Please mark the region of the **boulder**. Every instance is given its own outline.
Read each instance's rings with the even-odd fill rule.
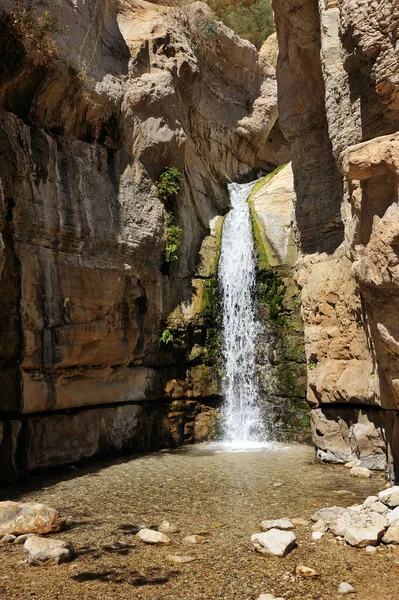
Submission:
[[[150,544],[158,545],[159,544],[170,544],[171,542],[170,538],[162,532],[146,528],[142,528],[136,535],[136,537],[145,543]]]
[[[350,475],[354,477],[361,478],[370,478],[372,474],[370,470],[369,469],[364,467],[354,466],[350,471]]]
[[[399,507],[399,486],[394,486],[387,489],[380,491],[378,495],[379,501],[391,508]]]
[[[286,531],[273,528],[263,533],[258,533],[251,536],[251,542],[257,551],[263,554],[271,554],[279,557],[283,557],[292,550],[295,544],[296,538],[295,534],[290,531]]]
[[[394,522],[387,530],[385,534],[382,539],[382,542],[386,544],[399,544],[399,522]]]
[[[331,507],[323,508],[318,511],[311,517],[312,521],[316,522],[320,520],[325,521],[323,522],[329,523],[337,519],[341,514],[347,510],[344,507],[335,506]]]
[[[389,508],[385,505],[382,503],[378,501],[375,501],[370,507],[370,511],[377,512],[381,514],[386,514],[389,512]]]
[[[61,531],[64,526],[66,521],[60,517],[59,513],[54,509],[43,504],[33,503],[23,503],[8,501],[0,502],[0,535],[12,534],[19,535],[30,533],[41,535]]]
[[[378,501],[378,496],[368,496],[362,505],[365,508],[369,508],[375,503]]]
[[[24,549],[28,556],[28,563],[32,565],[38,565],[43,563],[52,562],[59,564],[70,561],[74,555],[74,549],[71,543],[61,540],[53,540],[33,535],[27,539],[24,544]]]
[[[345,530],[344,535],[344,539],[352,546],[361,548],[372,545],[377,545],[385,530],[378,527],[372,526],[367,527],[349,527]]]
[[[294,528],[294,525],[290,519],[286,518],[281,518],[283,519],[271,520],[266,520],[262,521],[260,525],[262,530],[263,531],[267,531],[273,528],[283,530],[289,530]]]
[[[395,509],[390,512],[389,513],[387,516],[388,525],[392,525],[398,521],[399,521],[399,507],[396,507]]]
[[[31,534],[26,534],[15,537],[14,544],[24,544],[26,540],[34,535],[34,534],[29,533]]]

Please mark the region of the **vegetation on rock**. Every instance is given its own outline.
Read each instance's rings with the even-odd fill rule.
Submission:
[[[177,168],[173,167],[167,167],[160,176],[156,185],[157,189],[158,195],[168,209],[170,207],[170,203],[177,197],[180,191],[181,187],[181,183],[183,178],[183,174]]]
[[[178,261],[179,255],[179,251],[183,230],[176,224],[174,215],[172,210],[174,201],[180,192],[183,175],[180,170],[175,167],[168,167],[161,174],[156,185],[159,198],[162,200],[165,206],[165,239],[164,262],[167,265]]]

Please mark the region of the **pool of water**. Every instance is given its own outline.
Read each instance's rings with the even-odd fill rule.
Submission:
[[[336,597],[337,586],[342,581],[349,581],[357,587],[356,600],[398,599],[397,587],[399,555],[385,548],[372,557],[362,550],[339,545],[329,535],[316,542],[311,538],[311,527],[296,527],[298,546],[284,559],[263,556],[251,550],[250,535],[258,531],[261,519],[288,517],[309,518],[318,509],[325,506],[354,504],[383,488],[386,482],[381,473],[368,480],[353,479],[343,467],[321,465],[315,462],[313,448],[303,445],[285,445],[272,443],[243,449],[216,444],[206,444],[94,464],[34,478],[25,487],[1,489],[1,499],[44,502],[57,508],[71,519],[68,529],[55,537],[71,540],[78,554],[73,563],[57,566],[30,567],[23,563],[23,549],[17,546],[0,550],[0,598],[9,600],[31,598],[69,600],[127,599],[162,600],[255,600],[260,593],[273,593],[286,599],[329,600]],[[168,548],[143,545],[135,537],[136,526],[155,526],[165,519],[177,524],[181,532],[171,535],[172,543]],[[296,564],[308,565],[320,572],[320,578],[314,581],[297,578],[294,573]],[[168,563],[167,554],[190,554],[197,559],[186,566]],[[182,538],[192,534],[203,534],[207,543],[194,546],[182,545]]]

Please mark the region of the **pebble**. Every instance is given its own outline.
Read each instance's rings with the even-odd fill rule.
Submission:
[[[321,531],[314,531],[312,534],[312,538],[315,540],[320,540],[324,535],[325,534]]]
[[[350,584],[346,582],[341,582],[338,587],[338,593],[341,594],[346,594],[353,593],[355,592],[355,588]]]
[[[365,550],[367,550],[365,551],[371,554],[373,554],[377,552],[377,548],[374,546],[369,546],[371,545],[367,546],[366,546]]]
[[[289,530],[294,528],[294,525],[290,519],[286,518],[281,518],[283,519],[271,520],[265,520],[261,522],[260,526],[262,530],[263,531],[267,531],[274,528],[282,530]]]
[[[372,474],[370,470],[366,467],[362,467],[354,466],[350,471],[350,475],[354,477],[361,478],[370,478]]]
[[[297,565],[295,571],[296,575],[307,578],[315,578],[320,576],[318,572],[311,568],[303,565]]]
[[[166,558],[169,562],[171,562],[175,564],[187,564],[196,560],[196,558],[192,556],[186,555],[167,555]]]
[[[274,595],[270,594],[262,594],[256,599],[259,600],[284,600],[284,598],[280,597],[275,597]]]
[[[169,534],[179,533],[180,529],[177,525],[169,522],[170,521],[164,520],[160,525],[157,530],[165,534],[171,533]]]
[[[184,538],[183,538],[182,542],[185,544],[201,544],[207,542],[207,540],[204,536],[198,535],[191,535]]]
[[[136,535],[136,537],[145,543],[150,544],[170,544],[171,542],[170,538],[162,532],[153,530],[146,528],[142,528]]]
[[[271,529],[266,532],[255,534],[251,536],[251,542],[257,551],[263,554],[271,554],[279,557],[283,557],[292,550],[295,544],[296,538],[295,534],[293,532],[276,529]]]
[[[16,536],[11,534],[6,534],[8,535],[4,535],[0,540],[0,546],[4,546],[13,543],[16,538]]]
[[[281,482],[275,482],[274,484],[273,482],[273,487],[280,487],[284,484]]]

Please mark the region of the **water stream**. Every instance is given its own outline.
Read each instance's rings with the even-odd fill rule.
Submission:
[[[223,443],[234,448],[256,447],[265,442],[265,434],[262,422],[255,374],[256,358],[256,338],[260,328],[255,316],[254,297],[256,280],[255,259],[250,214],[247,199],[255,182],[245,184],[232,183],[228,186],[229,190],[231,209],[224,221],[219,270],[219,278],[222,295],[223,325],[223,353],[224,375],[222,386],[224,399],[223,412]]]

